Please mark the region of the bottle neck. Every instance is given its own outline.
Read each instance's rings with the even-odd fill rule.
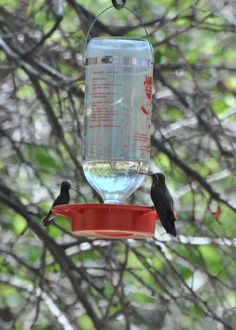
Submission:
[[[120,200],[114,199],[116,200],[110,199],[104,199],[104,204],[125,204],[125,201],[124,200]]]

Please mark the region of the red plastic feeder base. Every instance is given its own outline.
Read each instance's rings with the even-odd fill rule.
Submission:
[[[135,238],[133,239],[142,238],[153,237],[155,229],[155,223],[157,219],[157,215],[153,208],[151,207],[132,205],[108,204],[68,204],[56,206],[52,210],[53,214],[62,215],[69,217],[71,221],[72,232],[82,236],[94,237],[99,238],[118,239]]]

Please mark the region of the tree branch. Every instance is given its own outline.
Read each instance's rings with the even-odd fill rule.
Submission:
[[[188,176],[197,181],[201,187],[202,187],[208,192],[212,199],[213,199],[224,204],[234,211],[236,212],[236,205],[233,204],[224,197],[219,193],[213,189],[211,185],[207,182],[205,178],[188,165],[188,164],[178,157],[178,155],[173,152],[164,145],[164,142],[157,139],[153,136],[152,135],[151,140],[153,145],[162,152],[176,165]]]
[[[0,183],[0,199],[6,206],[22,216],[27,222],[30,229],[34,231],[34,232],[50,251],[66,274],[71,283],[74,290],[78,298],[81,302],[83,306],[94,323],[95,329],[101,329],[103,323],[101,322],[86,296],[82,290],[80,286],[80,279],[78,278],[76,273],[79,272],[82,278],[86,278],[82,271],[77,268],[77,272],[75,272],[76,267],[75,266],[71,259],[66,256],[64,249],[55,242],[35,221],[31,216],[27,209],[20,201],[15,195],[13,191],[6,186],[1,180]]]

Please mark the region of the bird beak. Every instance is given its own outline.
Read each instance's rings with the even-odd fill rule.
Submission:
[[[153,175],[149,172],[137,172],[140,174],[151,176]]]
[[[73,187],[71,187],[71,189],[79,193],[81,192],[79,191]]]

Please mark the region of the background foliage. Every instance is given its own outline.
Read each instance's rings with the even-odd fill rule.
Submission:
[[[84,72],[81,59],[87,31],[96,14],[111,5],[111,1],[0,0],[0,145],[1,149],[0,210],[0,329],[79,329],[83,330],[98,329],[236,329],[236,309],[235,211],[236,105],[236,64],[235,21],[236,9],[235,0],[159,0],[127,1],[127,7],[135,11],[144,22],[155,50],[155,58],[152,130],[151,171],[159,169],[166,174],[176,204],[178,239],[170,239],[158,224],[154,240],[130,241],[91,240],[71,235],[68,219],[60,218],[45,231],[40,220],[58,193],[58,183],[69,178],[84,196],[72,194],[72,202],[97,202],[97,196],[88,185],[82,173],[81,161],[83,118]],[[111,9],[98,20],[91,36],[116,35],[143,37],[144,32],[138,21],[128,11]],[[152,205],[149,194],[150,184],[148,180],[130,199],[129,203]]]

